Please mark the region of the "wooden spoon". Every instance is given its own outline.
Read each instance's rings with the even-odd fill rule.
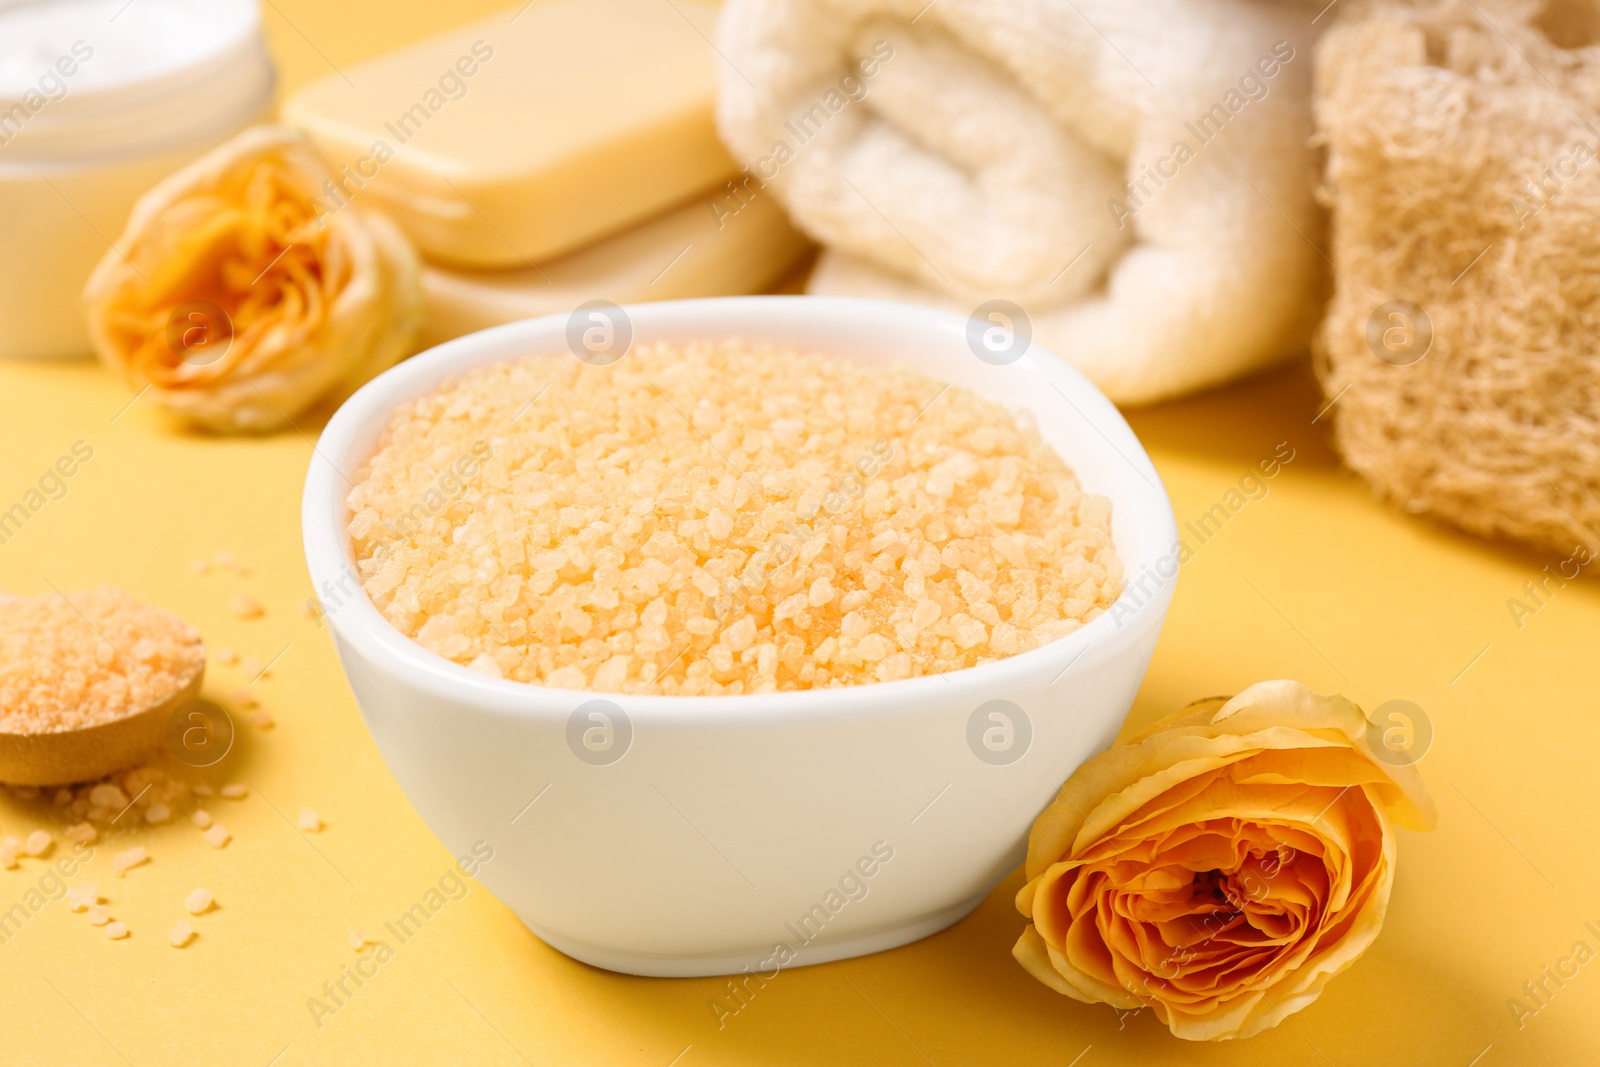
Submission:
[[[137,764],[163,746],[172,712],[199,695],[204,672],[204,662],[187,684],[164,701],[150,706],[130,709],[116,718],[83,728],[31,733],[0,731],[0,782],[17,785],[54,786],[94,780]]]

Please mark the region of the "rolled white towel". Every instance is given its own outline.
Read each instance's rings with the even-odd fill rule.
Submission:
[[[775,193],[801,227],[828,246],[809,285],[812,292],[883,296],[948,306],[966,314],[996,298],[1020,305],[1035,341],[1073,362],[1119,403],[1147,403],[1214,385],[1303,350],[1319,313],[1324,287],[1320,212],[1315,203],[1309,87],[1316,7],[1236,0],[728,0],[720,24],[719,128],[747,174],[728,202]]]

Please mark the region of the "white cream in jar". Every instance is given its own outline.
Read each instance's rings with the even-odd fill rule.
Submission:
[[[29,357],[76,355],[89,352],[79,295],[94,265],[120,235],[134,201],[160,179],[266,113],[274,90],[274,72],[262,39],[257,0],[0,0],[0,356]]]

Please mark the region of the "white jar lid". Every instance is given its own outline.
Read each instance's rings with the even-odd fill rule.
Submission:
[[[14,165],[89,163],[168,150],[234,130],[268,105],[275,78],[261,35],[258,0],[0,0],[0,169]]]

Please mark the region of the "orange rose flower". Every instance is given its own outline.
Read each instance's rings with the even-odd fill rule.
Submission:
[[[332,174],[303,136],[284,128],[258,127],[246,131],[160,183],[137,203],[123,236],[98,265],[85,290],[89,331],[100,358],[159,406],[187,421],[228,432],[277,429],[317,401],[338,402],[405,354],[421,315],[420,265],[413,248],[389,220],[330,197]]]
[[[1362,709],[1340,696],[1322,696],[1293,681],[1257,683],[1232,699],[1214,698],[1192,705],[1082,765],[1032,828],[1019,909],[1031,921],[1013,950],[1018,961],[1039,980],[1074,999],[1132,1009],[1149,1006],[1177,1037],[1202,1041],[1251,1036],[1313,1002],[1331,978],[1351,965],[1378,935],[1389,898],[1397,855],[1394,825],[1430,830],[1436,818],[1433,802],[1416,769],[1372,741]]]

